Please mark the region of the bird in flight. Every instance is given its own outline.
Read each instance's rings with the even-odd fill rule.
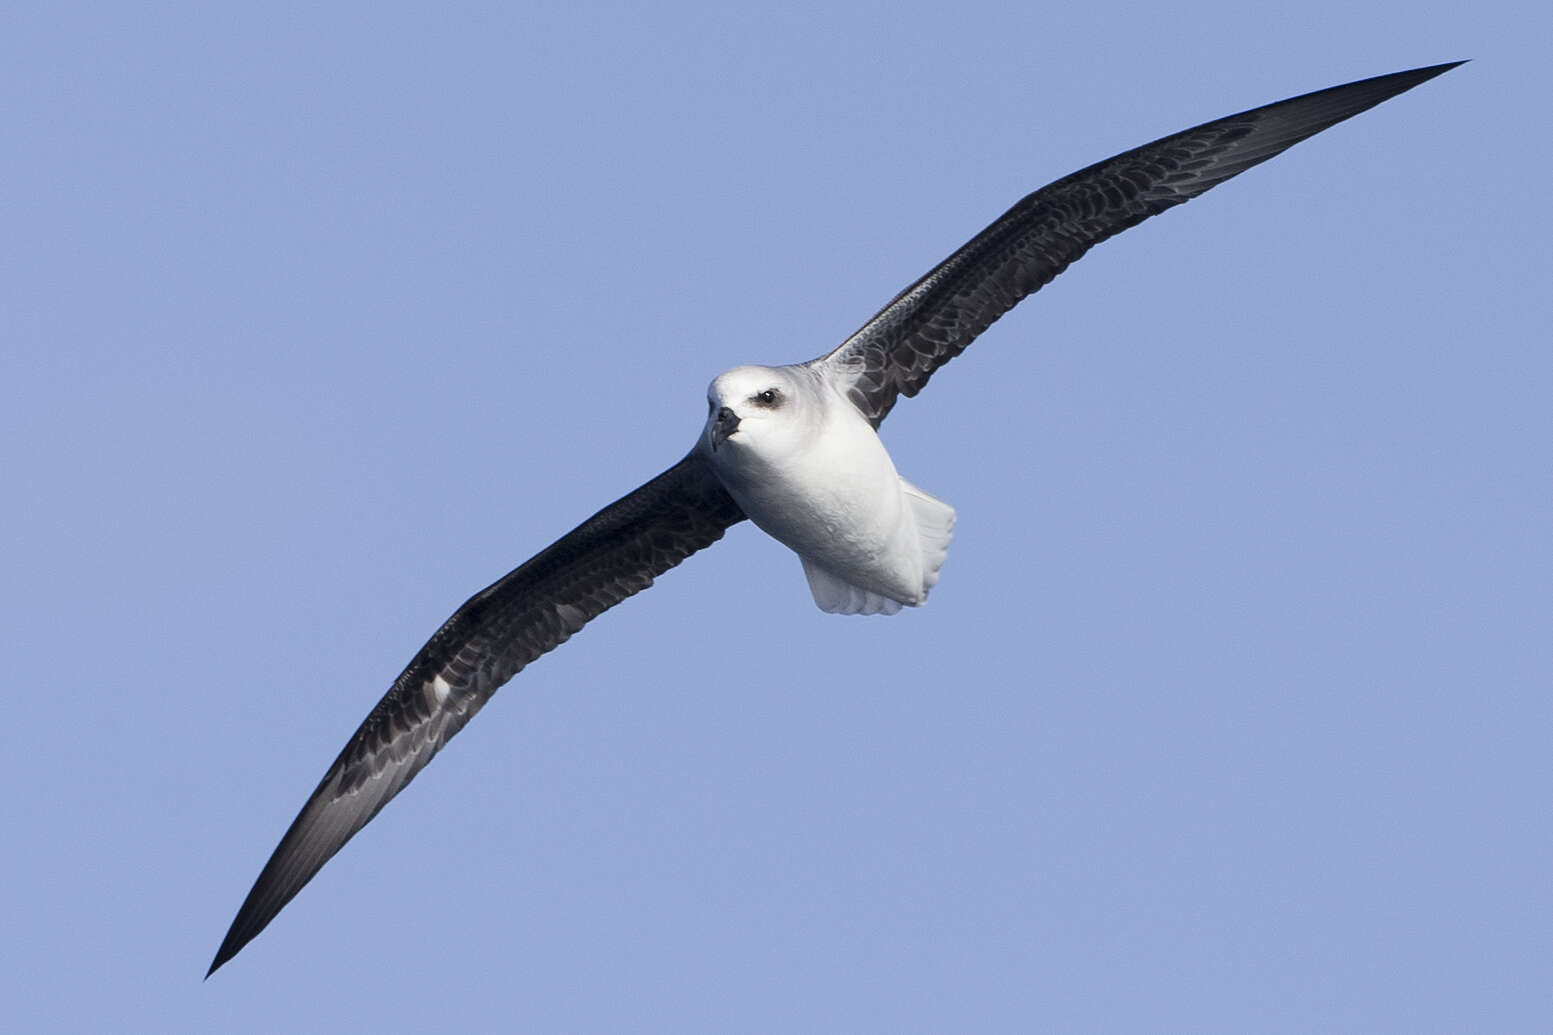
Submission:
[[[899,476],[876,431],[901,396],[916,396],[934,373],[1023,298],[1040,289],[1096,244],[1283,152],[1292,145],[1449,70],[1455,62],[1380,76],[1295,97],[1187,129],[1075,172],[1029,195],[896,297],[835,350],[809,362],[779,367],[736,366],[711,382],[705,428],[688,455],[466,601],[418,652],[349,740],[280,842],[249,892],[206,974],[213,973],[258,935],[325,863],[394,797],[505,683],[528,664],[746,518],[798,554],[816,604],[831,613],[889,614],[924,603],[940,574],[953,529],[954,510]]]

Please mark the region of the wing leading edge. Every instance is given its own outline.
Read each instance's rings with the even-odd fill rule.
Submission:
[[[935,371],[964,350],[985,329],[1024,298],[1043,287],[1096,244],[1155,215],[1188,200],[1305,139],[1463,63],[1454,62],[1380,76],[1299,96],[1202,124],[1123,153],[1069,175],[1025,197],[974,238],[901,293],[834,351],[813,361],[848,387],[849,399],[878,427],[900,396],[916,396]]]
[[[672,468],[601,511],[541,553],[466,601],[421,649],[352,736],[268,860],[234,920],[206,975],[211,974],[258,934],[338,850],[391,800],[509,679],[529,663],[562,643],[592,618],[652,584],[654,578],[715,541],[744,516],[699,455],[693,452]]]

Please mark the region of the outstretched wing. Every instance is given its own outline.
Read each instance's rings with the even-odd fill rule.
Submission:
[[[1032,193],[901,294],[830,354],[811,362],[846,391],[855,405],[877,428],[902,394],[914,397],[937,369],[962,352],[978,335],[1021,300],[1044,286],[1094,245],[1162,211],[1186,201],[1303,140],[1460,64],[1456,62],[1371,78],[1278,102],[1188,129],[1085,168]]]
[[[337,851],[376,815],[482,707],[496,691],[527,664],[562,643],[591,619],[653,583],[654,578],[718,539],[744,516],[698,453],[693,452],[674,467],[603,510],[526,563],[466,601],[418,653],[350,739],[275,850],[240,909],[208,972],[212,973],[258,934]]]

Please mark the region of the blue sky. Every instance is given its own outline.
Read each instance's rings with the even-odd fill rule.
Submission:
[[[1546,188],[1549,13],[1541,5],[1315,2],[1284,9],[1179,3],[1136,14],[1090,5],[549,6],[11,6],[1,15],[0,456],[9,502],[0,535],[0,612],[14,679],[4,777],[0,998],[15,1030],[533,1030],[537,1031],[1546,1030],[1553,1011],[1549,726],[1553,726],[1553,436]],[[528,669],[233,962],[204,984],[203,971],[261,864],[345,739],[424,639],[468,595],[682,455],[701,425],[705,384],[725,366],[815,357],[1027,191],[1094,160],[1206,119],[1355,78],[1463,57],[1475,60],[1100,248],[982,337],[883,428],[902,474],[959,509],[957,540],[929,607],[890,619],[844,619],[814,609],[796,559],[746,524]]]

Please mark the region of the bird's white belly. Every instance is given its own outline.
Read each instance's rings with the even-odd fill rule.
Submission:
[[[904,603],[919,603],[925,597],[921,554],[915,521],[903,495],[902,482],[889,455],[872,429],[861,418],[838,427],[834,424],[802,455],[802,462],[763,463],[724,481],[747,516],[761,529],[805,558],[849,583]]]

